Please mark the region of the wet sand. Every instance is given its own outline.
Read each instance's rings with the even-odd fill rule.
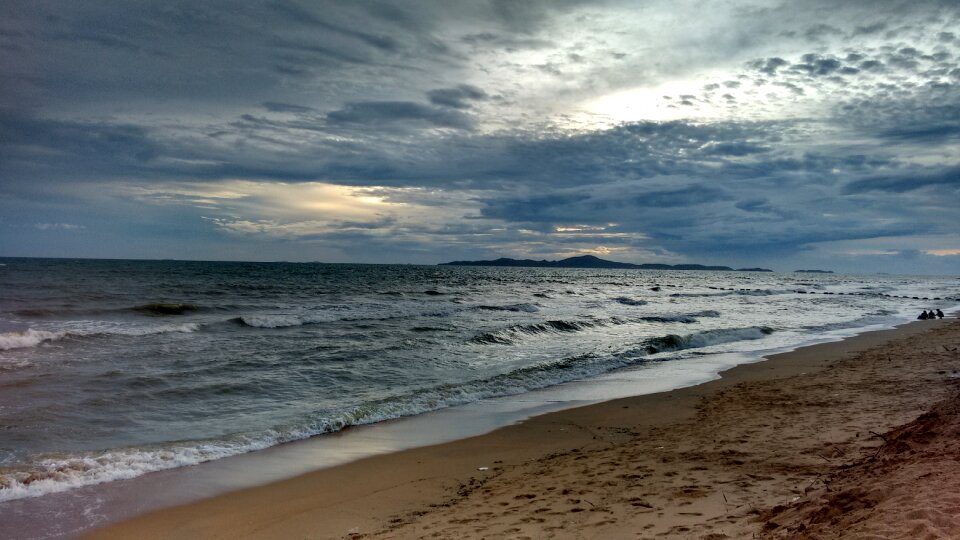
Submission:
[[[669,392],[621,399],[544,415],[477,437],[379,456],[149,514],[93,532],[91,538],[699,538],[784,537],[834,538],[849,530],[891,538],[960,537],[960,472],[953,474],[960,445],[957,392],[960,379],[960,321],[950,320],[916,322],[893,330],[867,333],[844,341],[812,346],[726,371],[720,380]]]

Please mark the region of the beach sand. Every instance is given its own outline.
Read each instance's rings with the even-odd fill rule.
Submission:
[[[91,538],[705,538],[960,538],[960,320],[914,322],[894,330],[867,333],[841,342],[816,345],[729,370],[717,381],[669,392],[628,398],[543,415],[478,437],[379,456],[149,514],[93,532]]]

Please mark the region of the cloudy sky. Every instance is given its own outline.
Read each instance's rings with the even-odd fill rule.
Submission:
[[[700,263],[873,272],[960,274],[960,3],[945,1],[602,1],[440,0],[204,2],[0,0],[0,255],[420,263],[502,256],[548,258],[587,254],[628,262]]]

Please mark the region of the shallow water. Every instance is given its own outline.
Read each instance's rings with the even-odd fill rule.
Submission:
[[[958,278],[814,274],[305,264],[4,259],[0,279],[0,501],[31,497],[221,458],[341,429],[561,384],[643,365],[668,380],[678,362],[712,353],[742,353],[788,347],[832,330],[907,321],[927,307],[955,307],[960,291]]]

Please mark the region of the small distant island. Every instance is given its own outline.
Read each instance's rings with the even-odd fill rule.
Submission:
[[[709,266],[697,264],[680,264],[676,265],[662,264],[633,264],[606,260],[590,255],[583,255],[555,261],[524,259],[500,258],[493,260],[467,261],[456,261],[439,264],[453,266],[485,266],[508,267],[579,268],[620,269],[682,270],[719,271],[769,272],[773,270],[761,268],[750,268],[736,269],[726,266]]]
[[[796,270],[793,272],[798,273],[814,273],[829,274],[833,274],[834,272],[830,270],[807,269],[803,270]]]

